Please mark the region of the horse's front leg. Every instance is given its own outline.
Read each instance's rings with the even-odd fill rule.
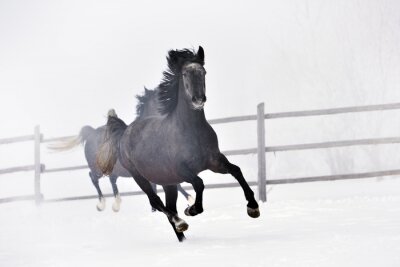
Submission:
[[[150,202],[151,206],[164,213],[167,217],[169,221],[174,227],[175,233],[181,233],[187,230],[189,226],[185,221],[178,217],[177,213],[168,209],[163,203],[159,197],[154,191],[149,181],[145,178],[133,167],[128,166],[127,168],[138,185],[148,197]],[[183,241],[184,237],[185,236],[177,234],[179,241]],[[172,198],[170,198],[168,200],[170,206],[172,206],[171,202],[175,200]],[[171,194],[166,192],[170,197],[171,197]]]
[[[203,182],[201,178],[188,169],[186,166],[181,166],[180,171],[180,176],[183,177],[185,181],[191,184],[192,184],[194,190],[196,194],[196,196],[194,204],[185,209],[184,213],[188,216],[195,216],[203,212],[203,192],[205,187]]]
[[[171,185],[167,186],[163,186],[165,194],[166,204],[166,208],[177,215],[177,211],[176,204],[178,195],[177,194],[177,186],[175,185]],[[181,242],[185,240],[185,234],[184,236],[183,232],[178,232],[175,226],[174,222],[170,221],[170,225],[171,224],[176,235],[179,241]]]
[[[248,202],[247,207],[247,212],[250,217],[255,218],[260,217],[259,207],[257,202],[254,197],[254,193],[246,181],[239,167],[229,162],[227,158],[223,154],[219,153],[211,162],[209,169],[216,173],[220,173],[224,174],[229,173],[238,181],[244,192],[245,197]]]
[[[188,202],[188,205],[194,205],[195,201],[195,200],[186,190],[185,191],[179,183],[177,186],[178,191],[185,197]]]

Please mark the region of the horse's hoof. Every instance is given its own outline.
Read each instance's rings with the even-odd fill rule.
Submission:
[[[185,209],[184,214],[187,216],[195,216],[203,212],[203,208],[202,210],[199,210],[193,205],[194,206],[190,206]]]
[[[254,209],[249,207],[247,207],[247,212],[250,217],[255,218],[259,217],[260,216],[260,212],[258,207]]]
[[[187,230],[189,226],[186,222],[182,220],[181,222],[175,225],[176,231],[179,233],[181,233]],[[182,242],[181,239],[180,242]]]
[[[120,208],[120,204],[116,202],[114,202],[112,206],[112,210],[115,212],[119,212]]]
[[[112,210],[115,212],[119,212],[120,208],[121,202],[122,201],[119,194],[117,194],[115,198],[115,201],[112,206]]]
[[[174,225],[177,232],[180,233],[181,233],[187,230],[189,226],[185,221],[176,216],[176,217],[173,218],[172,221]]]
[[[104,211],[105,207],[105,200],[103,197],[98,204],[96,206],[97,210],[100,211]]]

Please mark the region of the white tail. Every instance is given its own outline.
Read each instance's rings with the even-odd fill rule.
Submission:
[[[90,126],[83,126],[81,130],[79,134],[79,135],[67,138],[64,139],[58,142],[54,143],[48,145],[48,148],[54,151],[59,152],[69,150],[79,145],[84,143],[87,139],[95,130]]]
[[[52,143],[47,146],[49,149],[58,152],[60,152],[69,150],[83,143],[83,141],[80,135],[72,137],[70,137],[56,143]]]

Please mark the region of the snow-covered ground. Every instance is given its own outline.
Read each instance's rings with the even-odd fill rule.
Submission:
[[[245,203],[241,190],[237,188],[231,189],[205,190],[205,212],[197,217],[189,218],[181,215],[190,225],[186,234],[187,240],[182,243],[178,242],[165,216],[159,213],[151,213],[145,196],[124,197],[120,213],[111,212],[111,199],[107,199],[107,209],[102,213],[95,211],[96,200],[90,200],[45,204],[37,208],[31,203],[10,203],[0,205],[0,266],[192,266],[400,266],[400,178],[389,178],[382,180],[370,179],[360,180],[313,183],[275,186],[270,190],[268,204],[261,204],[261,218],[251,219],[246,215]],[[177,205],[181,214],[185,206],[185,202],[181,196]]]

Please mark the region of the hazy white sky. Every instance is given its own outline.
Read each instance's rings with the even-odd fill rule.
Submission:
[[[207,118],[254,114],[258,103],[265,102],[267,112],[273,112],[396,102],[400,102],[400,2],[396,0],[351,0],[329,1],[314,0],[256,1],[70,1],[0,1],[0,138],[33,133],[33,125],[40,124],[45,137],[77,134],[83,125],[99,126],[105,123],[105,115],[110,107],[115,108],[120,116],[128,122],[134,120],[136,101],[134,97],[143,91],[143,87],[154,88],[159,82],[166,67],[165,57],[168,50],[203,46],[205,50],[207,75],[207,101],[205,108]],[[267,121],[267,145],[288,144],[363,138],[400,136],[400,111],[379,113],[370,113],[330,117]],[[282,177],[340,173],[355,169],[361,171],[385,169],[380,164],[386,163],[386,168],[395,168],[398,164],[398,146],[385,147],[381,146],[324,151],[305,151],[268,155],[269,175]],[[256,143],[255,122],[216,126],[222,150],[254,147]],[[0,168],[32,164],[31,143],[0,147]],[[58,160],[55,155],[43,155],[44,162],[54,166],[84,164],[83,152],[79,150],[67,160]],[[255,180],[256,174],[254,155],[233,159],[244,169],[249,180]]]
[[[206,55],[208,99],[205,109],[209,118],[255,113],[256,103],[265,102],[267,111],[280,111],[400,101],[400,30],[400,1],[394,1],[246,1],[18,1],[1,1],[0,2],[0,111],[2,115],[0,137],[28,134],[36,123],[49,135],[74,134],[84,124],[101,125],[108,108],[114,107],[123,118],[129,121],[134,118],[135,95],[143,91],[143,85],[152,88],[157,85],[166,66],[165,56],[168,49],[204,46]]]

